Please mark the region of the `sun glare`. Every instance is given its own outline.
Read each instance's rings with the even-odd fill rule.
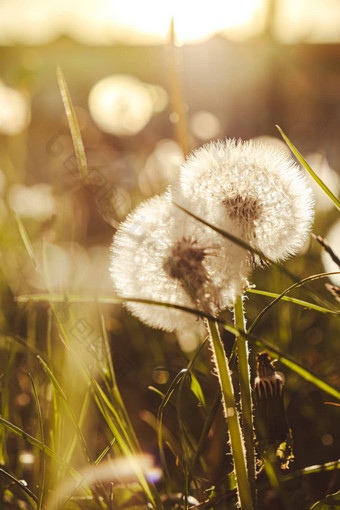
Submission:
[[[186,41],[204,39],[216,32],[234,28],[241,25],[253,22],[261,4],[260,0],[241,0],[237,2],[229,0],[212,0],[208,3],[199,3],[194,0],[175,0],[163,2],[156,0],[147,0],[139,4],[133,0],[127,0],[117,5],[116,14],[122,23],[138,31],[145,32],[157,36],[161,36],[165,34],[168,28],[171,17],[175,19],[176,34],[180,41]]]
[[[29,6],[24,0],[12,0],[3,6],[0,1],[0,40],[24,39],[39,44],[52,39],[62,33],[67,33],[82,41],[104,44],[113,40],[128,40],[132,42],[164,42],[167,38],[171,19],[174,17],[177,37],[179,42],[204,40],[216,32],[225,32],[229,35],[241,38],[253,35],[261,30],[263,14],[265,4],[263,0],[211,0],[207,3],[190,0],[145,0],[141,2],[134,0],[122,0],[111,2],[104,0],[61,0],[56,3],[47,3],[42,0],[30,0]]]

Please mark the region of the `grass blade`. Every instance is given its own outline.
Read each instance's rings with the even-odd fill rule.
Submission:
[[[35,268],[39,273],[40,275],[40,272],[34,252],[33,247],[28,235],[25,227],[19,215],[14,211],[14,214],[15,220],[18,226],[19,233],[20,235],[27,252],[32,261]]]
[[[37,391],[32,375],[28,373],[32,386],[36,405],[38,416],[38,420],[40,429],[41,441],[44,446],[45,446],[44,430],[43,425],[41,409]],[[44,496],[45,483],[46,479],[46,466],[45,449],[43,449],[41,453],[42,457],[42,468],[40,488],[39,495],[37,510],[41,510]]]
[[[329,394],[340,400],[340,391],[305,369],[291,357],[269,342],[252,334],[248,331],[248,333],[240,332],[256,345],[267,350],[275,356],[278,356],[281,361],[304,378]],[[167,307],[179,310],[198,316],[212,320],[216,322],[235,335],[239,333],[238,329],[219,318],[214,318],[207,314],[191,308],[173,304],[160,302],[156,301],[131,298],[113,298],[114,302],[121,302],[126,301],[137,302]],[[334,273],[323,273],[318,275],[314,275],[302,280],[293,285],[296,287],[309,281],[312,281],[333,274],[338,274],[338,272]],[[43,294],[35,301],[49,301],[49,295]],[[61,299],[65,299],[64,295]],[[31,298],[27,296],[24,298]]]
[[[261,251],[256,249],[249,244],[243,240],[231,234],[216,226],[211,224],[202,218],[198,216],[186,209],[182,207],[174,202],[174,205],[187,214],[201,223],[205,225],[232,242],[243,248],[251,253],[258,255],[262,260],[278,268],[281,273],[285,275],[297,284],[301,280],[299,278],[288,270],[280,263],[272,260],[264,255]],[[315,291],[309,290],[308,292],[320,303],[327,302],[328,305],[330,305],[324,298],[320,298],[320,297]]]
[[[336,208],[340,211],[340,202],[335,196],[332,192],[327,186],[317,175],[312,169],[306,161],[301,154],[285,134],[281,128],[277,124],[277,128],[288,146],[294,155],[297,159],[309,173],[321,188],[328,196],[332,201]]]
[[[299,470],[289,473],[285,474],[283,481],[285,482],[299,477],[317,473],[331,471],[340,470],[340,459],[338,460],[332,461],[324,464],[318,465],[309,466]]]
[[[187,372],[185,368],[178,373],[172,381],[165,395],[162,394],[163,399],[158,409],[157,418],[157,426],[158,446],[160,454],[160,459],[162,464],[163,470],[168,481],[170,478],[169,471],[167,465],[164,449],[163,442],[163,422],[164,410],[166,406],[174,392],[176,387]],[[160,395],[162,393],[158,392]]]
[[[46,453],[50,457],[55,460],[68,470],[73,477],[77,480],[81,479],[81,475],[57,454],[47,446],[40,441],[34,437],[27,433],[17,426],[1,417],[0,418],[0,424],[1,424],[16,435],[20,437],[31,445]]]
[[[258,255],[262,260],[266,261],[271,264],[276,265],[278,264],[267,257],[259,250],[253,247],[245,241],[216,226],[211,224],[202,218],[198,216],[174,202],[172,203],[181,210],[193,218],[216,232],[229,240],[234,243],[243,248],[251,253]]]
[[[248,329],[248,333],[252,331],[267,311],[284,297],[287,293],[296,288],[304,285],[312,281],[327,277],[332,274],[339,274],[339,271],[334,273],[322,273],[315,275],[310,276],[303,279],[295,283],[289,287],[279,295],[268,305],[260,312]],[[335,315],[339,316],[339,311],[333,310]]]
[[[65,332],[61,330],[62,334],[61,339],[66,348],[69,350],[82,368],[94,393],[95,401],[110,430],[115,438],[122,453],[126,458],[130,460],[134,468],[137,479],[153,509],[160,509],[160,502],[158,499],[158,494],[154,489],[153,485],[148,482],[142,469],[134,460],[134,455],[141,452],[134,449],[133,441],[129,436],[128,431],[126,431],[118,413],[103,390],[100,385],[92,375],[88,368],[83,361],[67,342]]]
[[[272,356],[276,357],[289,368],[298,374],[306,380],[337,399],[340,400],[340,390],[325,381],[306,369],[292,357],[268,341],[258,337],[250,333],[239,332],[251,342],[259,347],[268,351]],[[235,335],[240,331],[234,326],[224,322],[224,328]]]
[[[14,483],[24,492],[36,503],[38,503],[38,498],[26,485],[9,473],[2,468],[0,466],[0,473],[1,473],[8,478]]]
[[[72,138],[75,153],[79,172],[83,178],[87,178],[87,161],[83,143],[81,134],[77,118],[74,109],[72,101],[65,78],[62,70],[59,66],[57,69],[57,78],[69,126]]]
[[[87,462],[91,462],[90,456],[86,441],[80,429],[77,421],[71,409],[68,404],[67,398],[64,392],[53,373],[44,360],[38,355],[37,358],[41,365],[44,371],[50,380],[57,393],[61,399],[64,405],[66,411],[77,433],[82,445],[87,458]]]
[[[257,289],[248,288],[246,291],[248,293],[260,295],[267,297],[271,297],[276,299],[280,298],[281,301],[289,302],[307,309],[314,310],[324,314],[327,314],[339,316],[340,315],[340,311],[337,311],[322,307],[313,303],[308,302],[303,300],[276,293],[266,291]]]

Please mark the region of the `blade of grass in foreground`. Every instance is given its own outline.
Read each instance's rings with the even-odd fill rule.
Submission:
[[[38,448],[39,450],[44,451],[47,455],[55,460],[68,470],[73,477],[77,480],[81,479],[81,475],[73,468],[68,464],[57,454],[53,451],[47,446],[37,439],[24,431],[12,423],[8,421],[1,417],[0,418],[0,423],[9,430],[26,441],[31,445]]]
[[[36,495],[21,481],[17,479],[12,475],[6,471],[2,468],[0,468],[0,473],[1,473],[8,478],[24,492],[37,504],[38,504],[38,499]]]
[[[88,172],[87,169],[87,161],[83,143],[77,117],[76,117],[72,101],[65,78],[62,70],[59,66],[57,69],[57,78],[69,126],[71,134],[78,167],[79,172],[83,178],[86,178]]]
[[[243,334],[252,342],[259,347],[267,350],[279,357],[281,361],[298,374],[324,391],[340,400],[340,392],[338,389],[327,383],[310,372],[303,367],[290,356],[266,340],[249,333],[245,334],[241,331],[239,332]],[[224,320],[210,316],[210,315],[188,307],[145,299],[115,297],[110,299],[105,299],[105,303],[110,303],[135,302],[177,309],[193,315],[215,321],[227,329],[235,335],[238,334],[238,329]],[[30,296],[21,296],[23,301],[31,300],[42,301],[49,301],[50,296],[47,294],[40,294],[37,299],[34,299],[34,295]],[[60,302],[65,299],[65,296],[60,294],[55,296],[55,300],[52,302]],[[309,277],[309,279],[315,277],[320,275],[313,275],[313,277]]]
[[[286,143],[293,153],[297,159],[309,173],[312,177],[333,202],[336,208],[340,211],[340,202],[335,196],[332,192],[327,186],[317,175],[312,169],[306,161],[301,154],[285,134],[281,128],[278,125],[276,126]]]
[[[45,446],[44,430],[43,425],[41,410],[38,394],[36,388],[32,375],[28,373],[32,386],[36,405],[38,416],[38,420],[40,429],[41,441],[44,446]],[[43,449],[41,453],[42,458],[41,475],[41,479],[38,504],[37,510],[41,510],[44,496],[45,483],[46,479],[46,465],[45,450]]]
[[[327,393],[340,400],[340,390],[334,387],[305,368],[300,364],[294,360],[295,359],[268,341],[251,334],[240,331],[247,339],[257,346],[266,350],[272,355],[276,356],[282,363],[305,379],[321,389]],[[226,330],[236,335],[238,331],[236,327],[226,323],[222,324]]]
[[[248,332],[251,332],[261,319],[266,312],[273,306],[283,298],[287,293],[296,288],[304,285],[309,282],[324,278],[332,274],[339,274],[339,271],[334,273],[322,273],[315,275],[310,276],[300,280],[300,281],[295,283],[289,287],[279,295],[260,312],[248,329]],[[339,316],[339,312],[334,310],[333,314]]]
[[[41,365],[44,371],[55,389],[63,404],[72,424],[73,424],[81,443],[86,456],[88,462],[91,462],[89,450],[85,439],[81,431],[77,421],[68,403],[66,395],[61,387],[52,371],[44,360],[38,355],[37,358]],[[70,461],[69,457],[67,460]]]
[[[318,465],[309,466],[299,470],[289,473],[285,474],[283,481],[285,482],[292,479],[312,474],[329,471],[340,470],[340,459],[338,460],[332,461],[324,464]]]
[[[340,311],[337,311],[322,307],[313,303],[308,302],[297,298],[291,297],[284,295],[258,289],[249,288],[245,290],[248,293],[261,295],[265,297],[280,298],[280,300],[294,304],[302,307],[306,309],[314,310],[324,314],[327,314],[339,316],[340,315]],[[274,303],[270,303],[271,307]]]
[[[164,395],[159,392],[158,393],[162,398],[162,402],[158,409],[157,418],[157,428],[158,444],[162,466],[166,475],[166,482],[171,481],[168,469],[164,450],[163,441],[163,420],[164,410],[166,406],[174,392],[176,387],[180,382],[182,378],[186,372],[185,368],[178,373],[172,381],[165,395]]]
[[[133,438],[130,438],[128,432],[125,428],[117,411],[110,401],[104,391],[91,373],[88,367],[77,353],[67,341],[67,336],[61,327],[61,340],[65,346],[72,355],[74,359],[81,367],[93,391],[95,401],[101,414],[105,420],[107,425],[115,438],[122,453],[129,461],[135,472],[136,477],[148,500],[152,508],[160,510],[161,506],[158,493],[152,484],[147,481],[145,474],[141,467],[134,461],[134,457],[137,452],[133,444]]]

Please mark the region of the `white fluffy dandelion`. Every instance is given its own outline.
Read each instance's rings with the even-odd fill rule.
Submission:
[[[245,142],[230,140],[207,144],[193,152],[182,166],[178,184],[175,188],[174,200],[197,215],[227,230],[231,220],[234,225],[234,230],[229,231],[235,235],[235,229],[241,231],[241,237],[272,260],[283,260],[297,252],[302,246],[310,230],[313,217],[313,196],[306,179],[297,165],[282,152],[276,148],[253,141]]]
[[[226,307],[231,306],[247,284],[246,276],[249,269],[245,250],[230,242],[185,214],[172,204],[170,193],[147,200],[141,205],[122,223],[114,237],[111,252],[111,273],[117,293],[124,297],[148,299],[195,308],[215,316]],[[127,303],[128,309],[141,320],[150,326],[168,331],[178,330],[198,320],[194,316],[179,310],[142,303]]]

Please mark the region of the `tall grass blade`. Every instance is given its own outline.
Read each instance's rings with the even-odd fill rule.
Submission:
[[[2,468],[0,466],[0,473],[1,473],[10,480],[16,485],[24,492],[25,492],[37,505],[39,501],[37,496],[20,480],[19,480]]]
[[[77,118],[74,109],[72,101],[65,78],[62,70],[59,66],[57,69],[57,78],[69,126],[71,134],[78,167],[80,174],[83,178],[87,178],[87,161],[83,143],[81,134]]]
[[[165,455],[163,439],[163,421],[164,411],[167,404],[170,400],[174,392],[176,387],[180,382],[186,372],[186,369],[183,369],[175,376],[170,385],[165,395],[162,394],[162,400],[161,404],[158,409],[157,418],[157,429],[158,445],[162,467],[164,472],[166,476],[166,480],[169,481],[170,477]]]
[[[290,356],[266,340],[255,336],[248,331],[245,337],[259,347],[267,350],[274,354],[274,356],[279,356],[280,360],[288,366],[294,371],[298,373],[304,378],[326,392],[338,399],[340,399],[340,391],[338,390],[304,368]],[[120,302],[127,301],[145,303],[159,306],[163,306],[183,311],[194,315],[213,320],[235,335],[236,335],[239,330],[222,319],[213,317],[208,314],[199,311],[188,307],[184,307],[180,305],[175,305],[171,303],[165,303],[156,301],[131,298],[112,298],[116,302]],[[298,282],[295,286],[298,286],[301,282],[305,283],[331,274],[338,274],[336,273],[325,273],[318,275],[314,275]],[[28,300],[32,299],[38,301],[49,301],[49,295],[44,294],[35,299],[34,295],[30,296],[24,296],[24,300]],[[59,300],[64,299],[60,294],[58,297]]]
[[[332,461],[324,464],[309,466],[299,470],[289,473],[285,474],[284,481],[291,480],[303,476],[305,476],[322,472],[340,470],[340,459],[338,460]]]
[[[20,437],[31,445],[38,448],[40,451],[44,451],[49,457],[57,461],[61,466],[65,467],[76,480],[80,480],[81,476],[77,471],[66,462],[57,454],[53,451],[46,445],[34,437],[27,433],[17,426],[1,417],[0,418],[0,423],[6,428],[12,432],[19,437]]]
[[[296,298],[291,297],[284,295],[258,289],[248,288],[246,291],[247,293],[261,295],[265,297],[270,297],[297,305],[302,307],[306,309],[314,310],[324,314],[328,314],[333,315],[340,316],[340,311],[333,310],[319,306],[319,305],[309,302]],[[269,305],[273,306],[274,302]]]
[[[259,347],[266,350],[289,368],[305,379],[321,389],[327,393],[340,400],[340,390],[325,381],[306,369],[289,355],[271,343],[250,333],[245,333],[240,331],[250,342]],[[235,327],[225,322],[223,326],[228,331],[236,335],[239,330]]]
[[[72,424],[76,431],[80,440],[88,462],[91,462],[89,450],[85,439],[81,431],[77,421],[70,407],[66,396],[63,390],[57,380],[52,371],[44,360],[40,356],[36,356],[41,365],[44,371],[50,380],[57,393],[61,399]]]
[[[317,175],[306,161],[301,154],[285,134],[281,128],[278,125],[276,126],[286,143],[293,153],[297,159],[309,173],[321,188],[328,196],[332,201],[336,208],[340,211],[340,202],[335,196],[332,192],[327,186]]]
[[[312,275],[301,280],[293,284],[284,291],[279,295],[261,311],[258,315],[254,320],[248,329],[248,333],[252,331],[261,319],[266,312],[283,298],[284,298],[287,293],[294,289],[302,286],[310,282],[321,279],[333,274],[338,274],[338,271],[333,273],[323,273]],[[339,316],[340,312],[335,310],[334,310],[333,314]]]
[[[37,391],[32,375],[28,373],[32,385],[34,397],[36,405],[38,415],[38,419],[42,444],[45,445],[44,430],[41,409]],[[45,449],[43,449],[41,453],[42,460],[41,479],[38,503],[37,510],[41,510],[43,502],[45,486],[46,476],[46,466]]]
[[[92,375],[88,368],[83,361],[71,347],[67,341],[67,337],[63,334],[61,339],[65,346],[72,354],[74,358],[82,368],[87,379],[91,386],[97,406],[113,435],[116,439],[118,445],[122,453],[130,461],[135,473],[137,479],[146,496],[153,508],[157,509],[161,508],[158,498],[158,494],[147,480],[143,471],[139,465],[134,460],[134,455],[140,452],[136,452],[133,442],[123,424],[119,415],[100,385]]]
[[[16,223],[17,223],[19,232],[24,245],[27,251],[27,252],[31,259],[35,268],[38,272],[40,272],[34,252],[33,247],[28,235],[25,227],[19,215],[14,211],[14,215]]]

